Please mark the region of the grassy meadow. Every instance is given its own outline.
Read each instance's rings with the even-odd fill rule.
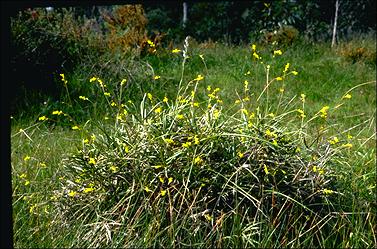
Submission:
[[[209,42],[199,44],[190,40],[176,46],[174,51],[161,48],[142,57],[105,55],[95,61],[83,61],[76,69],[57,76],[56,82],[63,90],[59,99],[37,94],[38,103],[11,116],[11,129],[14,247],[147,247],[151,246],[172,247],[358,247],[373,248],[377,246],[376,223],[376,136],[376,64],[366,60],[349,60],[345,54],[352,47],[363,46],[375,52],[375,38],[340,43],[334,50],[329,43],[298,42],[291,46],[279,47],[264,44],[232,46]]]

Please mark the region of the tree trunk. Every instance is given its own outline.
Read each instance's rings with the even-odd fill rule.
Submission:
[[[332,40],[331,47],[334,47],[336,42],[336,34],[337,24],[338,14],[339,4],[339,0],[336,0],[335,7],[335,13],[334,22],[333,31]]]
[[[188,9],[187,2],[183,2],[183,26],[185,29],[186,25],[186,24],[188,20],[187,15]]]

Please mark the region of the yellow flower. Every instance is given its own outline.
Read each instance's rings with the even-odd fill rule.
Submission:
[[[90,187],[89,188],[85,188],[84,191],[84,193],[86,193],[94,191],[94,188]]]
[[[168,180],[168,184],[169,184],[173,181],[173,177],[169,177]]]
[[[207,88],[208,91],[211,91],[211,86],[208,85]]]
[[[26,178],[28,176],[24,173],[19,176],[21,178]]]
[[[152,95],[151,93],[147,93],[147,95],[148,99],[152,101],[153,96]]]
[[[253,57],[257,59],[260,59],[259,55],[255,52],[253,52]]]
[[[67,194],[71,197],[74,197],[77,193],[78,192],[72,191],[71,191]]]
[[[329,143],[333,145],[339,142],[339,139],[335,136],[334,135],[333,139],[329,140]]]
[[[152,190],[148,189],[150,188],[146,186],[144,189],[146,192],[152,192]]]
[[[204,59],[204,58],[203,54],[199,54],[199,56],[203,61]]]
[[[321,117],[326,118],[327,116],[327,111],[329,110],[329,106],[325,106],[318,112],[321,113]]]
[[[108,92],[104,92],[104,95],[109,97],[110,95],[110,93]]]
[[[110,105],[114,107],[114,106],[118,106],[117,105],[113,100]]]
[[[94,158],[89,158],[89,162],[87,163],[92,164],[94,164],[92,165],[96,164],[96,162]]]
[[[238,152],[237,154],[239,158],[245,157],[244,156],[244,154],[242,152]]]
[[[182,144],[182,147],[185,148],[189,148],[192,144],[192,143],[188,141],[188,142]]]
[[[256,51],[256,46],[257,45],[253,44],[251,45],[252,51]]]
[[[352,95],[351,94],[347,94],[342,97],[344,99],[351,99],[352,97]]]
[[[99,83],[101,87],[106,87],[106,85],[104,85],[102,80],[98,78],[97,79],[97,80]]]
[[[277,138],[277,134],[275,132],[271,132],[268,128],[265,133],[268,137],[272,137]]]
[[[300,98],[303,103],[305,102],[306,95],[302,93],[301,96],[301,98]]]
[[[207,95],[209,96],[208,97],[211,99],[215,99],[217,97],[213,94],[211,93]]]
[[[40,121],[48,120],[49,119],[45,116],[42,116],[37,119]]]
[[[64,113],[61,111],[56,110],[52,112],[52,115],[60,115]]]
[[[181,52],[181,50],[176,48],[172,50],[172,53],[177,53]]]
[[[26,161],[30,160],[31,158],[31,157],[27,155],[28,156],[25,156],[23,160]]]
[[[283,78],[279,76],[280,77],[276,77],[277,82],[278,81],[282,81],[283,79]]]
[[[162,195],[160,196],[165,196],[167,191],[165,190],[161,190],[160,194]]]
[[[155,75],[154,78],[154,80],[157,80],[161,78],[161,76],[157,75]]]
[[[154,112],[158,114],[161,113],[162,110],[161,107],[159,107],[155,109]]]
[[[284,93],[285,89],[284,88],[280,88],[279,91],[280,93]]]
[[[27,186],[31,183],[30,182],[29,180],[26,180],[24,185]]]
[[[207,221],[211,221],[212,219],[212,217],[208,214],[204,214],[204,218],[205,217]]]
[[[275,50],[274,53],[274,55],[282,55],[282,51],[280,50]]]
[[[272,144],[275,146],[278,146],[278,144],[276,140],[273,140]]]
[[[163,138],[164,142],[166,142],[168,144],[174,144],[174,141],[172,139],[166,138],[164,140]]]
[[[163,98],[163,102],[167,103],[168,102],[168,98],[166,96]]]
[[[248,89],[248,85],[249,83],[246,79],[244,82],[244,88],[246,92]]]
[[[300,117],[302,118],[305,118],[306,116],[303,110],[299,109],[295,110],[299,113],[300,113]]]
[[[250,75],[251,73],[252,72],[248,71],[243,75]]]
[[[78,130],[81,129],[77,126],[74,126],[73,125],[72,130]]]
[[[213,115],[214,119],[217,119],[219,117],[220,113],[221,112],[217,109],[214,109],[213,111]]]
[[[313,172],[316,172],[317,170],[317,166],[315,164],[312,169]]]
[[[176,117],[176,118],[182,120],[180,119],[184,119],[184,115],[180,114],[179,113]]]
[[[204,79],[204,77],[200,74],[198,75],[197,76],[194,80],[199,81]]]
[[[155,45],[151,40],[147,40],[147,42],[150,46],[151,47],[155,47]]]
[[[79,96],[79,99],[86,100],[88,100],[88,98],[84,96]]]
[[[298,72],[296,71],[292,71],[293,76],[294,75],[298,75]]]
[[[122,87],[127,81],[127,79],[122,79],[121,83],[120,84]]]
[[[91,77],[89,81],[92,82],[96,81],[98,79],[96,77],[92,77],[92,79]]]
[[[194,160],[194,164],[199,164],[203,162],[203,159],[199,156],[197,156]]]
[[[198,102],[194,102],[192,105],[195,107],[199,107],[199,103]]]
[[[118,167],[117,167],[113,165],[110,167],[110,170],[114,173],[116,173],[118,171]]]
[[[201,142],[200,141],[199,139],[195,134],[194,139],[194,144],[197,145]]]
[[[290,66],[290,63],[287,63],[285,66],[284,71],[282,72],[286,73],[288,70]]]

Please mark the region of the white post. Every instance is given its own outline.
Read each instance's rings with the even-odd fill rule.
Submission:
[[[183,2],[183,27],[185,27],[188,20],[187,15],[187,8],[188,10],[187,2]]]
[[[339,0],[336,0],[335,7],[335,13],[334,22],[333,31],[332,40],[331,47],[334,47],[336,42],[336,34],[337,24],[338,14],[339,4]]]

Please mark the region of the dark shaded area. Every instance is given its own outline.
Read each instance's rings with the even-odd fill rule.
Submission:
[[[53,21],[54,16],[72,14],[75,20],[85,18],[93,20],[93,25],[98,25],[98,32],[105,34],[110,32],[106,26],[99,7],[107,10],[111,14],[112,4],[129,4],[142,3],[148,21],[147,28],[149,38],[157,37],[161,34],[161,45],[166,47],[174,43],[181,43],[188,34],[199,42],[210,40],[224,42],[231,44],[243,44],[262,40],[272,43],[273,39],[266,38],[280,28],[291,27],[298,32],[298,37],[314,41],[331,39],[331,35],[335,4],[335,0],[291,0],[267,1],[256,0],[252,1],[219,1],[209,2],[188,1],[188,21],[185,27],[182,22],[183,14],[183,1],[169,1],[165,2],[147,1],[142,2],[132,1],[98,1],[94,3],[89,1],[54,1],[18,2],[12,5],[12,10],[7,12],[12,18],[21,21],[15,33],[23,36],[12,36],[10,51],[11,57],[11,84],[14,88],[11,104],[11,113],[15,115],[32,106],[40,104],[48,97],[58,100],[62,92],[62,85],[56,83],[59,79],[59,73],[71,71],[89,55],[105,52],[90,48],[83,40],[90,40],[89,35],[83,39],[75,39],[64,34],[52,34],[47,28],[43,29],[44,22],[43,18],[49,18],[46,9],[42,20],[38,19],[38,13],[36,7],[54,6],[51,16]],[[376,1],[372,0],[349,1],[343,0],[341,3],[338,24],[338,38],[347,39],[360,34],[376,30]],[[73,7],[67,13],[61,7]],[[18,16],[21,10],[24,15]]]

